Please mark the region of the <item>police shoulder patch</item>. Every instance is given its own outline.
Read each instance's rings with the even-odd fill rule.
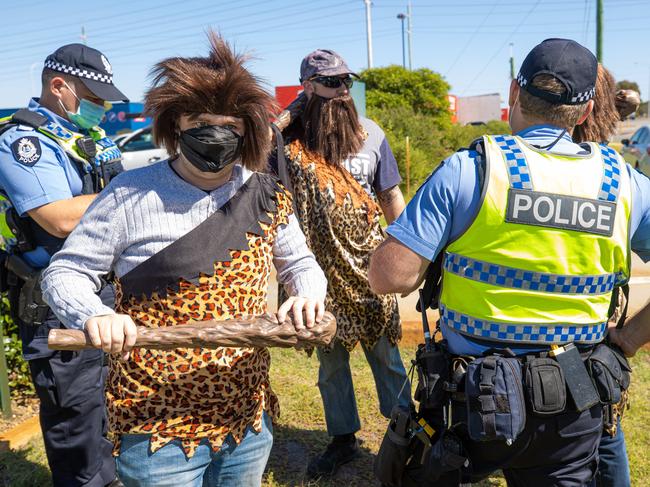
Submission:
[[[40,158],[42,154],[42,150],[40,142],[38,138],[34,136],[24,136],[16,140],[11,144],[11,148],[14,158],[20,163],[29,167],[33,166]]]

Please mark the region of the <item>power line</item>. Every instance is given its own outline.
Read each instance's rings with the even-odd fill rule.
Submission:
[[[164,40],[168,40],[176,45],[179,39],[194,38],[197,34],[196,30],[186,35],[176,36],[169,35],[178,32],[186,32],[206,25],[205,12],[201,14],[194,14],[183,19],[187,20],[202,19],[199,25],[194,24],[190,26],[186,25],[179,25],[177,18],[169,19],[168,22],[159,22],[155,23],[156,31],[160,33]],[[147,33],[129,37],[120,42],[111,42],[110,51],[107,53],[112,60],[119,56],[119,49],[124,46],[128,46],[138,50],[142,50],[142,45],[133,46],[133,42],[140,39],[150,40],[154,40],[157,36]],[[251,23],[251,17],[265,14],[271,12],[277,12],[277,8],[273,8],[265,11],[259,11],[247,17],[244,22],[235,24],[234,26],[225,26],[223,30],[230,29],[235,29],[241,26],[249,26]],[[284,14],[270,17],[265,19],[265,22],[282,19],[282,23],[271,26],[270,28],[286,26],[288,17],[286,11]],[[320,14],[306,19],[300,19],[300,21],[318,20],[318,19],[330,17],[350,12],[350,8],[327,15]],[[304,9],[304,8],[292,13],[292,20],[298,16],[314,12],[312,8]],[[19,56],[3,58],[3,61],[23,60],[26,57],[24,53]],[[259,33],[261,29],[257,29],[249,31],[236,33],[240,35],[254,33]],[[97,45],[103,42],[110,42],[99,37],[92,44]],[[348,2],[342,1],[332,6],[332,8],[339,6],[346,5],[350,6]],[[238,16],[220,20],[226,22],[237,19],[241,19],[240,14]],[[127,31],[131,31],[131,28],[113,30],[112,33],[118,33]],[[254,3],[254,5],[263,3],[268,5],[268,1]],[[167,24],[175,26],[174,28],[166,28]],[[43,46],[52,44],[41,43]]]
[[[463,47],[460,52],[455,58],[450,68],[448,68],[444,76],[446,77],[453,69],[456,65],[469,46],[471,44],[481,28],[483,27],[496,8],[500,1],[496,0],[498,1],[494,2],[491,9],[483,19],[481,23],[479,24]]]
[[[485,65],[476,75],[466,87],[463,91],[463,94],[467,92],[476,81],[482,76],[484,72],[494,60],[503,49],[510,41],[512,37],[516,34],[519,29],[537,7],[542,0],[537,0],[536,2],[516,27],[508,36],[504,43],[495,52]]]
[[[583,37],[583,43],[586,43],[588,34],[591,17],[590,13],[592,0],[585,0],[585,8],[584,21],[585,27]]]

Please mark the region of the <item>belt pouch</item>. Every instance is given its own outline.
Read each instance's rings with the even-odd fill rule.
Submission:
[[[25,281],[20,291],[18,303],[18,315],[21,321],[28,325],[41,325],[46,318],[49,308],[47,304],[43,300],[40,287],[40,273]]]
[[[458,436],[450,430],[443,430],[442,434],[431,448],[428,453],[425,465],[426,478],[431,481],[438,480],[443,473],[459,470],[469,465],[469,461],[463,447],[462,442]]]
[[[631,369],[625,357],[605,344],[599,344],[591,354],[588,360],[588,369],[599,396],[602,403],[607,405],[611,405],[619,403],[621,399],[621,391],[629,387]]]
[[[416,361],[418,376],[418,385],[415,392],[414,397],[423,409],[434,409],[438,408],[445,403],[446,396],[445,383],[449,381],[451,362],[448,353],[437,345],[433,345],[434,349],[428,350],[422,345],[420,345],[416,354]]]
[[[531,409],[533,413],[541,416],[557,414],[565,410],[566,404],[566,385],[563,373],[561,368],[555,360],[548,358],[534,358],[526,363],[525,368],[525,386]]]
[[[389,424],[374,463],[374,472],[376,477],[387,487],[399,487],[402,483],[402,477],[408,460],[412,453],[411,414],[409,409],[398,405],[393,408]]]
[[[550,353],[557,361],[562,369],[569,394],[573,400],[577,411],[580,412],[584,411],[599,403],[600,401],[597,391],[589,376],[587,369],[577,348],[571,343],[556,350],[552,350]]]
[[[524,398],[522,380],[522,366],[518,359],[492,355],[474,360],[469,365],[465,380],[466,403],[468,414],[468,432],[471,439],[475,441],[487,441],[502,440],[510,444],[515,441],[524,428],[526,421],[526,409]]]

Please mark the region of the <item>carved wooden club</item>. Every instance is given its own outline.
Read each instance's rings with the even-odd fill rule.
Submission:
[[[213,320],[159,328],[139,327],[135,347],[163,350],[190,347],[214,348],[221,347],[263,347],[306,348],[329,345],[336,333],[336,321],[332,313],[326,312],[323,319],[311,329],[296,330],[290,318],[283,323],[278,323],[277,318],[274,314],[268,314],[219,321]],[[58,350],[78,350],[94,348],[87,334],[83,330],[54,329],[49,331],[48,348]]]

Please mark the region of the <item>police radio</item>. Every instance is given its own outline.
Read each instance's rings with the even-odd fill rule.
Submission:
[[[90,136],[87,136],[76,139],[76,145],[78,150],[83,157],[90,162],[94,159],[97,153],[97,149],[95,141]]]

